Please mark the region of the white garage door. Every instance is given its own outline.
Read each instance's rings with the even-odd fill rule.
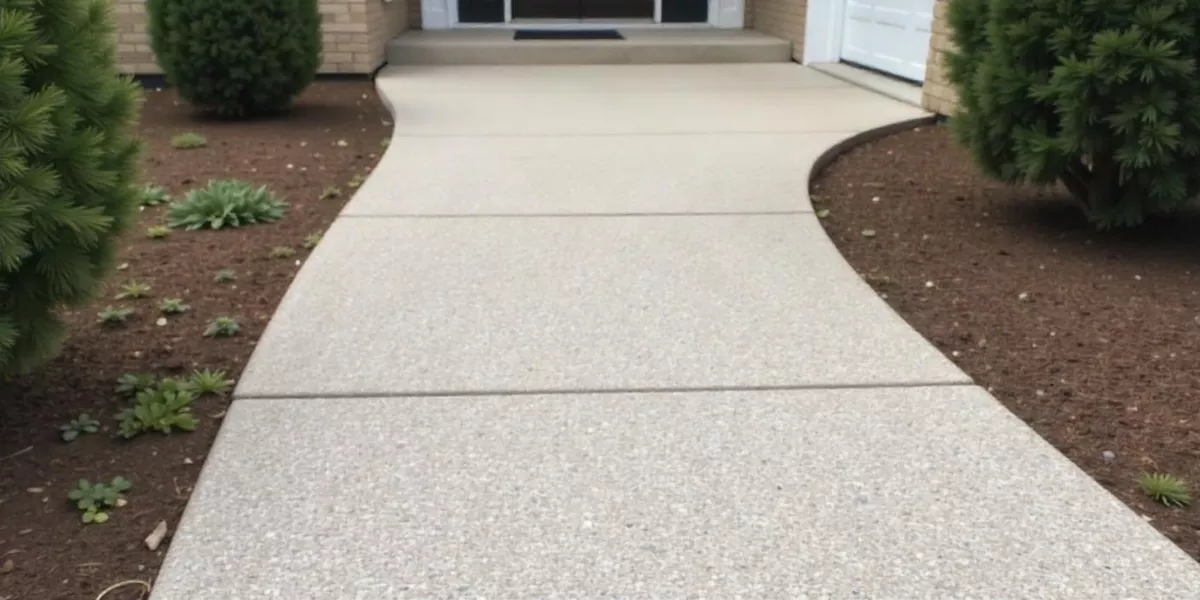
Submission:
[[[924,81],[935,0],[845,0],[846,4],[842,48],[842,58],[847,61],[860,64],[915,81]]]

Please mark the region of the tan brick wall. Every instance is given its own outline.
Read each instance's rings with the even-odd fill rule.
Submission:
[[[394,0],[387,2],[380,0],[320,0],[319,4],[323,22],[324,61],[320,73],[369,73],[383,63],[385,42],[407,27],[408,2],[416,3],[420,0]],[[146,31],[145,0],[113,0],[118,24],[118,48],[119,66],[123,72],[135,74],[156,74],[161,72],[153,58]]]
[[[807,0],[753,0],[753,7],[748,7],[746,24],[748,28],[791,41],[793,45],[793,59],[802,62],[807,6]]]
[[[946,16],[949,0],[938,0],[936,5],[929,56],[927,60],[926,78],[923,89],[922,105],[926,110],[945,115],[952,114],[956,106],[956,93],[947,81],[944,52],[951,46]]]

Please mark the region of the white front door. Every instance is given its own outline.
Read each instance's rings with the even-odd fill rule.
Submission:
[[[841,59],[876,69],[918,82],[924,82],[935,0],[846,0],[841,53]]]

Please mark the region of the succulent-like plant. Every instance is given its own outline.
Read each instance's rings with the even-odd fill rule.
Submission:
[[[61,432],[60,436],[62,440],[69,442],[84,434],[92,434],[99,431],[100,423],[94,419],[87,413],[82,413],[78,416],[59,428]]]
[[[132,485],[128,479],[118,476],[113,479],[110,484],[98,483],[92,484],[86,479],[79,480],[76,487],[68,493],[68,497],[82,513],[81,519],[84,524],[101,524],[107,522],[109,518],[107,511],[118,506],[120,502],[121,493],[130,490]]]
[[[169,315],[182,314],[190,309],[190,305],[185,304],[181,298],[167,298],[160,301],[159,305],[159,309],[162,314]]]
[[[315,248],[319,244],[323,237],[323,234],[319,232],[315,232],[305,236],[301,244],[304,249],[311,250]]]
[[[151,289],[150,285],[143,282],[131,281],[121,286],[120,291],[115,298],[119,300],[128,299],[140,299],[146,297],[149,293]]]
[[[295,254],[295,250],[289,246],[274,246],[269,253],[269,257],[275,259],[292,258]]]
[[[98,313],[98,320],[102,325],[113,326],[124,324],[134,313],[134,309],[126,307],[115,308],[111,306],[107,306],[106,308]]]
[[[351,179],[347,182],[346,186],[352,189],[356,189],[360,187],[365,181],[365,176],[361,174],[356,174],[351,177]]]
[[[192,132],[185,132],[171,137],[171,146],[176,149],[189,149],[202,148],[207,146],[207,141],[204,135]]]
[[[118,436],[129,439],[146,432],[155,431],[167,434],[174,430],[193,431],[197,423],[190,406],[196,396],[187,385],[170,378],[165,378],[153,386],[137,393],[133,406],[122,411],[117,416],[119,423]]]
[[[155,385],[156,381],[155,377],[151,374],[139,373],[125,373],[119,377],[117,381],[116,392],[123,397],[129,398],[133,398],[140,392],[151,388]]]
[[[327,200],[335,198],[341,195],[342,191],[339,187],[335,186],[329,186],[324,189],[320,197],[321,200]]]
[[[191,390],[198,396],[211,395],[224,396],[233,386],[235,382],[233,380],[226,377],[226,372],[221,370],[207,370],[201,371],[197,370],[192,373],[187,382],[187,386]]]
[[[189,230],[233,228],[277,221],[283,217],[287,206],[285,202],[274,195],[264,186],[256,188],[246,182],[235,180],[212,181],[205,187],[192,190],[183,199],[171,203],[167,212],[168,226],[176,228],[185,228]]]
[[[170,230],[167,226],[154,226],[147,228],[145,234],[147,238],[154,239],[162,239],[168,237],[170,234]]]
[[[212,338],[221,337],[231,337],[237,334],[240,330],[240,326],[236,318],[230,317],[217,317],[209,324],[204,333],[204,336]]]
[[[213,279],[214,282],[220,284],[231,283],[237,280],[236,273],[230,269],[222,269],[216,273]]]
[[[170,195],[164,187],[151,184],[146,184],[140,191],[139,200],[140,206],[145,207],[157,206],[169,202],[171,199]]]
[[[1192,501],[1187,485],[1183,480],[1167,474],[1157,473],[1142,473],[1137,480],[1143,492],[1152,499],[1166,506],[1180,508],[1189,506]]]

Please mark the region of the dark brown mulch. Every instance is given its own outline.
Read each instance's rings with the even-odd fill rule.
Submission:
[[[1148,224],[1135,231],[1097,233],[1060,191],[1012,188],[983,178],[942,126],[928,126],[894,135],[849,151],[815,179],[812,191],[828,214],[825,227],[845,257],[906,320],[1052,444],[1193,556],[1200,556],[1200,507],[1178,510],[1157,505],[1142,494],[1135,480],[1142,471],[1163,472],[1184,478],[1200,491],[1200,212],[1194,211]]]
[[[151,553],[142,542],[162,519],[174,530],[227,406],[227,399],[205,398],[194,407],[200,423],[195,433],[149,434],[128,442],[114,439],[114,416],[124,405],[113,392],[117,377],[126,372],[150,372],[160,376],[185,375],[196,369],[222,369],[237,378],[274,309],[308,252],[300,247],[305,236],[326,229],[352,191],[345,184],[374,165],[391,128],[369,81],[315,83],[286,116],[255,122],[222,122],[197,118],[170,92],[147,91],[140,128],[146,143],[144,179],[178,194],[213,179],[236,178],[267,186],[291,202],[286,217],[278,223],[232,230],[191,232],[175,231],[165,240],[147,239],[144,230],[163,221],[164,206],[146,209],[122,246],[119,261],[128,266],[112,275],[98,300],[68,315],[70,337],[60,357],[36,374],[0,384],[0,598],[11,600],[90,600],[109,585],[128,579],[153,580],[167,545]],[[133,481],[127,505],[113,511],[107,524],[84,526],[66,496],[79,478],[107,481],[118,474]],[[58,440],[58,427],[83,411],[101,420],[105,430],[68,444]],[[107,305],[129,305],[137,311],[126,326],[110,330],[97,325],[96,313]],[[242,332],[234,338],[209,339],[202,336],[207,323],[219,315],[239,318]],[[159,299],[181,297],[192,309],[157,327]],[[191,130],[207,136],[208,148],[174,151],[168,142],[173,135]],[[149,299],[114,301],[117,287],[133,279],[153,286]],[[290,259],[267,258],[275,246],[294,246],[297,255]],[[236,271],[235,284],[215,284],[214,275],[223,268]],[[322,190],[335,184],[345,190],[339,198],[321,200]],[[109,600],[140,597],[134,587],[105,596]]]

